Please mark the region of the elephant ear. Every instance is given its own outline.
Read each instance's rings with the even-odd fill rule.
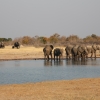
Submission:
[[[53,50],[53,45],[51,45],[50,46]]]
[[[45,52],[45,48],[43,48],[43,52]]]

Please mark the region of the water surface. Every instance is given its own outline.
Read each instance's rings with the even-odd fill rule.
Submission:
[[[90,59],[83,61],[75,61],[69,60],[53,61],[36,60],[21,60],[5,61],[0,61],[0,84],[9,84],[20,83],[33,82],[37,82],[53,80],[68,80],[82,78],[89,78],[100,77],[100,58],[96,58],[98,59]]]

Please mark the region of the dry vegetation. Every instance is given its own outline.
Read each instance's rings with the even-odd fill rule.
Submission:
[[[21,84],[5,85],[1,85],[0,88],[0,100],[100,100],[100,78],[95,78],[97,79],[81,79],[73,80],[67,81],[69,80],[57,81],[46,82],[32,83]]]
[[[33,47],[31,46],[32,47],[21,46],[20,49],[15,49],[17,48],[13,49],[12,48],[11,46],[7,46],[3,49],[0,49],[0,56],[1,54],[0,59],[5,59],[3,60],[9,59],[7,60],[12,59],[10,60],[15,59],[26,59],[39,58],[44,57],[43,54],[42,48],[43,49],[42,47],[38,48]]]

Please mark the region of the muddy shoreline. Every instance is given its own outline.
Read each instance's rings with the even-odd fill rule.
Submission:
[[[0,61],[5,61],[18,60],[44,60],[44,58],[20,58],[14,59],[16,58],[12,59],[8,59],[4,58],[6,59],[0,59]],[[94,57],[90,58],[92,57],[87,57],[90,59],[96,59]],[[62,58],[61,60],[68,60],[66,58]],[[53,61],[55,59],[53,58],[52,58]],[[96,57],[96,58],[100,58],[100,57]],[[72,60],[71,58],[70,60]],[[50,60],[51,60],[51,59],[50,59]]]

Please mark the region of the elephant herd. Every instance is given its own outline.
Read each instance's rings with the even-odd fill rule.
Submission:
[[[47,60],[49,60],[49,56],[50,54],[52,60],[52,51],[54,47],[52,46],[54,45],[46,45],[43,49],[44,54],[44,58],[45,60],[47,56]],[[63,50],[59,48],[55,48],[54,51],[54,61],[56,57],[58,61],[59,58],[59,61],[62,56],[63,52]]]
[[[100,50],[100,46],[95,44],[91,45],[88,45],[82,44],[80,45],[67,45],[65,48],[66,59],[71,59],[72,57],[73,60],[86,59],[90,56],[88,55],[91,54],[90,58],[91,57],[92,59],[93,55],[94,54],[95,59],[96,57],[96,51],[99,50]],[[49,56],[50,54],[52,60],[52,51],[53,51],[54,59],[55,61],[55,59],[60,60],[63,54],[63,49],[57,48],[56,48],[53,50],[54,47],[52,46],[54,45],[47,45],[43,48],[44,56],[45,61],[46,59],[49,60],[50,59]]]
[[[16,48],[19,49],[20,47],[20,43],[19,42],[15,42],[13,46],[12,45],[12,49]],[[0,42],[0,48],[5,48],[5,46],[3,42]]]

